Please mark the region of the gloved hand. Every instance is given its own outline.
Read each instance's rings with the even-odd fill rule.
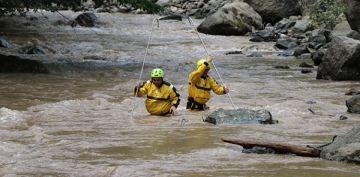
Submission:
[[[225,85],[223,86],[224,92],[225,94],[229,93],[229,88]]]
[[[175,113],[176,107],[174,106],[173,105],[170,109],[170,112],[174,117]]]
[[[206,57],[206,61],[210,64],[213,60],[213,57],[210,55]]]
[[[134,88],[134,94],[138,93],[139,90],[142,85],[142,82],[140,81],[138,82],[137,82],[136,86]]]

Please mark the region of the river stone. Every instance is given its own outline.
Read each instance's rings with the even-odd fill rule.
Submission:
[[[81,26],[88,27],[94,27],[96,22],[97,22],[97,18],[95,14],[90,12],[86,12],[81,14],[75,19],[75,22]]]
[[[343,135],[340,135],[335,138],[334,141],[327,145],[323,147],[322,148],[321,152],[320,157],[325,159],[339,161],[343,161],[347,162],[360,164],[360,124],[358,124],[354,126],[354,127],[351,131]]]
[[[270,112],[266,110],[252,110],[241,108],[236,109],[232,110],[227,110],[220,108],[211,113],[210,115],[206,117],[205,122],[208,122],[214,124],[272,124],[276,122],[272,120],[272,116]]]
[[[346,105],[348,109],[347,111],[350,113],[355,113],[360,114],[360,95],[356,95],[350,98],[351,99],[346,100]]]
[[[49,73],[49,72],[45,65],[43,61],[32,59],[21,58],[17,56],[0,54],[0,73]]]
[[[0,36],[0,47],[7,48],[11,48],[12,46],[10,42],[9,42],[4,38]]]

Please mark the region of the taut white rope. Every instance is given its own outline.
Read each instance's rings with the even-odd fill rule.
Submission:
[[[140,75],[138,81],[138,83],[141,82],[141,78],[143,73],[145,63],[148,52],[148,50],[150,43],[155,22],[157,22],[157,27],[159,27],[159,20],[156,18],[154,18],[152,22],[152,25],[150,33],[148,39],[146,48],[145,53],[142,64]],[[137,91],[136,89],[133,101],[133,104],[131,114],[131,118],[133,118],[133,113],[136,105],[135,104],[136,98],[138,93],[138,89]]]

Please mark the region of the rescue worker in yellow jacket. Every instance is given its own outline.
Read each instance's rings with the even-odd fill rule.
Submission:
[[[208,75],[208,73],[211,68],[210,66],[213,59],[211,56],[207,56],[206,59],[202,59],[198,61],[197,62],[196,70],[195,70],[189,75],[188,82],[188,101],[186,107],[188,109],[194,110],[194,109],[198,110],[202,110],[209,109],[209,108],[206,104],[209,100],[211,98],[211,94],[210,92],[211,90],[217,94],[220,95],[225,94],[229,92],[229,89],[225,86],[219,85],[212,77]]]
[[[175,115],[175,111],[180,103],[179,95],[176,91],[176,88],[171,84],[163,80],[164,76],[164,72],[161,68],[156,68],[151,71],[151,80],[145,81],[147,82],[139,83],[135,88],[135,94],[140,97],[145,96],[148,98],[145,101],[145,105],[148,112],[152,115],[160,115],[164,116],[168,114]]]

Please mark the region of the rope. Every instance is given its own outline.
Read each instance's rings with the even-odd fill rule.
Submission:
[[[192,19],[189,16],[187,17],[190,24],[194,29],[195,30],[198,37],[202,44],[202,45],[206,52],[209,57],[210,55],[210,54],[207,49],[202,38],[201,37],[199,33],[196,29]],[[214,61],[212,61],[212,64],[217,74],[220,79],[222,85],[224,85],[224,81],[223,81],[221,76],[218,71],[215,65]],[[227,93],[229,99],[234,109],[235,108],[236,108],[235,104],[234,104],[230,94],[230,93],[231,92]]]
[[[148,52],[149,47],[152,35],[152,34],[154,27],[155,22],[157,22],[157,26],[159,29],[159,20],[156,18],[154,18],[152,22],[152,25],[150,33],[148,39],[146,48],[145,53],[142,64],[140,75],[138,81],[138,83],[141,82],[141,78],[143,73],[145,63]],[[131,113],[131,118],[133,118],[133,113],[136,105],[135,104],[136,99],[138,92],[138,88],[135,93],[134,98],[133,105]]]

